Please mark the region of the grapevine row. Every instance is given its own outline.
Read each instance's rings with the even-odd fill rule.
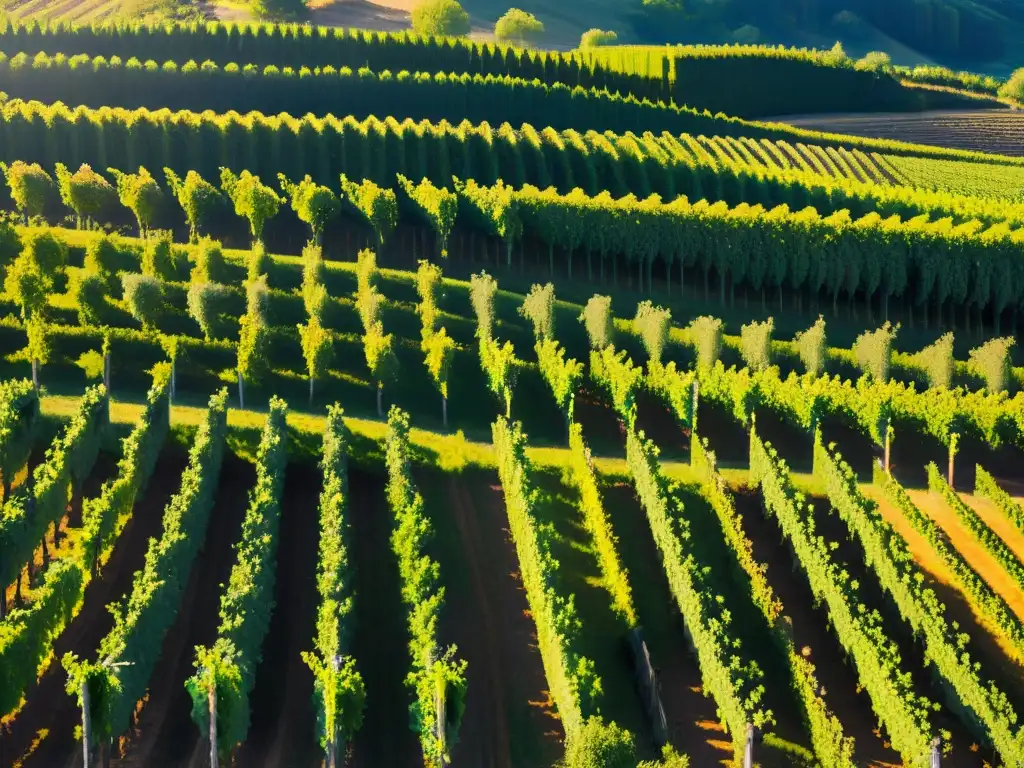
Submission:
[[[196,674],[184,683],[193,701],[192,716],[203,733],[215,734],[219,754],[225,758],[246,738],[250,724],[250,696],[262,654],[262,645],[269,627],[274,605],[277,542],[282,505],[285,469],[287,462],[287,406],[277,397],[271,399],[267,418],[256,454],[256,482],[251,490],[239,540],[235,545],[236,559],[220,600],[220,624],[215,642],[210,646],[196,648]]]
[[[1006,517],[1019,530],[1024,531],[1024,509],[1004,490],[998,485],[992,475],[985,470],[980,465],[976,467],[975,484],[975,493],[988,499],[994,503]]]
[[[1019,589],[1024,589],[1024,565],[1017,556],[971,507],[965,503],[938,470],[935,464],[930,462],[926,467],[929,489],[939,494],[963,526],[1005,571],[1007,575]]]
[[[932,733],[928,713],[932,705],[915,694],[909,673],[903,672],[898,648],[882,629],[880,615],[860,602],[855,582],[833,559],[826,541],[815,533],[812,508],[792,484],[788,470],[771,446],[762,442],[756,430],[751,428],[750,477],[753,485],[760,487],[766,512],[775,517],[806,577],[815,598],[825,602],[835,634],[845,651],[853,658],[860,682],[871,698],[874,710],[885,729],[894,748],[910,766],[926,766],[931,751]]]
[[[352,633],[352,614],[354,598],[347,532],[349,431],[343,420],[343,409],[336,404],[329,407],[324,433],[322,457],[320,463],[324,478],[319,505],[320,534],[317,576],[318,605],[314,651],[303,654],[303,659],[314,675],[314,698],[317,714],[318,738],[327,755],[327,765],[335,765],[337,756],[344,754],[346,744],[361,725],[365,703],[366,689],[353,657],[347,653]]]
[[[708,449],[706,442],[693,431],[691,445],[691,462],[701,481],[704,495],[717,515],[729,547],[735,556],[740,568],[749,580],[753,602],[768,624],[772,639],[788,660],[794,693],[801,705],[814,752],[821,764],[835,768],[853,768],[854,738],[845,735],[840,721],[827,707],[819,692],[820,686],[814,674],[814,666],[796,649],[783,615],[783,606],[766,578],[766,567],[754,559],[753,546],[743,529],[742,517],[737,513],[735,505],[717,468],[715,454]]]
[[[97,498],[84,500],[82,510],[82,534],[74,551],[50,566],[45,575],[43,584],[28,608],[15,610],[0,623],[0,711],[7,715],[16,708],[22,697],[48,662],[54,642],[81,607],[85,589],[113,548],[114,543],[132,513],[135,502],[144,491],[169,428],[169,389],[166,372],[157,370],[145,407],[134,429],[122,442],[122,458],[118,461],[118,476],[104,484]],[[20,495],[12,498],[4,513],[5,520],[14,519],[25,499]]]
[[[946,608],[932,590],[924,585],[924,575],[914,559],[907,544],[882,517],[874,504],[861,494],[853,471],[840,457],[823,444],[819,431],[816,435],[814,453],[815,474],[824,481],[828,497],[852,535],[858,539],[864,551],[866,562],[896,607],[904,622],[923,637],[927,659],[934,664],[962,720],[981,739],[990,741],[1005,763],[1012,765],[1020,754],[1022,746],[1021,735],[1016,725],[1017,716],[1005,694],[984,677],[976,662],[972,661],[967,647],[968,637],[946,620]]]
[[[411,667],[407,683],[414,691],[414,699],[410,706],[410,726],[419,737],[425,766],[439,768],[450,763],[450,749],[456,741],[464,710],[467,690],[466,661],[458,659],[456,645],[442,650],[438,639],[440,613],[444,603],[445,590],[440,583],[440,567],[426,552],[433,526],[425,512],[423,500],[416,488],[411,473],[408,414],[393,406],[389,413],[386,443],[386,462],[388,470],[387,496],[393,518],[391,539],[392,549],[397,559],[402,585],[402,599],[406,606]]]
[[[29,380],[9,380],[0,383],[0,501],[6,500],[15,475],[23,468],[29,457],[39,420],[39,399],[37,391]]]
[[[874,470],[874,482],[893,506],[898,510],[913,529],[924,538],[943,564],[953,576],[974,611],[980,616],[1010,643],[1015,658],[1019,661],[1024,660],[1024,626],[1002,598],[990,588],[974,568],[961,554],[938,525],[918,508],[904,488],[887,472],[875,465]]]
[[[0,523],[0,581],[5,587],[17,578],[19,595],[22,570],[28,562],[31,575],[33,554],[41,541],[45,551],[45,536],[49,526],[57,524],[65,515],[71,498],[92,471],[109,418],[109,401],[105,389],[101,386],[88,388],[76,412],[61,435],[50,446],[42,463],[35,468],[28,493],[21,491],[4,501],[4,513]]]
[[[730,614],[709,583],[707,572],[698,561],[694,548],[696,544],[678,497],[659,466],[657,449],[651,441],[629,427],[626,440],[626,457],[636,490],[647,517],[673,595],[680,610],[688,639],[698,659],[704,689],[713,697],[732,741],[735,761],[741,762],[748,724],[760,729],[775,722],[772,712],[763,705],[763,672],[755,662],[742,657],[739,641],[729,634]]]
[[[114,627],[100,642],[95,661],[80,660],[70,653],[62,661],[69,675],[68,692],[78,697],[79,705],[88,704],[93,736],[100,742],[109,742],[127,730],[138,701],[144,697],[166,633],[177,614],[193,563],[203,543],[220,471],[227,425],[227,391],[223,390],[211,397],[209,407],[195,434],[180,488],[164,509],[162,536],[150,540],[144,567],[135,573],[131,593],[113,607]]]

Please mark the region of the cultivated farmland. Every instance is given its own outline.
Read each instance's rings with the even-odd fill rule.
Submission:
[[[722,93],[743,117],[766,114],[779,79],[807,77],[801,108],[828,110],[846,93],[851,110],[922,106],[892,83],[829,54],[745,48],[549,53],[461,41],[291,26],[3,27],[0,124],[0,482],[0,767],[104,765],[621,767],[742,766],[1019,766],[1024,749],[1024,375],[1015,343],[1023,301],[1021,161],[992,146],[928,137],[859,138],[701,113],[682,100],[694,80],[758,72],[765,90]]]

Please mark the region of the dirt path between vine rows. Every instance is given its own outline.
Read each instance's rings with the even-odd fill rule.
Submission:
[[[74,731],[80,720],[80,711],[75,700],[64,692],[66,677],[59,659],[68,651],[82,658],[94,659],[100,641],[113,627],[112,615],[105,609],[108,604],[120,600],[131,588],[135,571],[143,566],[149,538],[160,535],[164,506],[179,486],[181,474],[187,463],[187,454],[178,446],[168,442],[159,458],[146,491],[134,506],[133,512],[117,540],[110,558],[99,576],[87,586],[81,610],[55,642],[53,660],[35,688],[29,690],[24,707],[1,736],[0,765],[6,767],[23,758],[24,768],[64,766],[73,760],[79,762]],[[98,495],[97,487],[84,489],[88,496]]]
[[[191,717],[192,702],[184,686],[185,681],[194,674],[195,646],[211,645],[216,639],[219,616],[221,585],[227,583],[234,560],[233,546],[238,538],[248,501],[248,493],[255,481],[254,465],[226,451],[203,546],[192,566],[178,612],[164,639],[160,656],[151,676],[147,699],[134,729],[128,736],[123,760],[111,764],[129,766],[178,766],[186,764],[203,740]]]

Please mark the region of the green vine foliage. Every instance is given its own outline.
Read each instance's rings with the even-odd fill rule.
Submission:
[[[42,215],[47,199],[53,190],[54,184],[52,177],[37,163],[26,163],[19,160],[9,164],[0,163],[0,170],[4,175],[16,208],[24,217],[27,224],[29,218]]]
[[[634,429],[636,418],[636,395],[644,381],[643,369],[633,365],[625,350],[616,353],[614,347],[608,346],[599,351],[591,350],[589,373],[592,382],[602,389],[612,400],[613,408],[629,429]]]
[[[854,739],[844,734],[842,723],[829,709],[819,693],[821,688],[814,674],[814,667],[794,645],[782,604],[767,579],[767,567],[753,559],[753,545],[743,529],[743,518],[738,513],[725,481],[718,470],[715,454],[709,450],[706,441],[695,435],[692,441],[691,465],[696,469],[706,498],[717,515],[726,540],[740,567],[749,580],[752,600],[768,624],[773,642],[788,661],[792,688],[802,712],[814,752],[820,764],[837,768],[854,768]]]
[[[153,330],[164,311],[164,285],[162,281],[154,276],[134,273],[121,273],[121,279],[125,306],[129,312],[142,326],[144,330],[149,331]]]
[[[425,357],[425,363],[432,380],[445,401],[448,396],[448,380],[451,367],[458,345],[447,333],[443,326],[441,329],[432,333],[421,340],[421,348]]]
[[[207,341],[214,339],[217,327],[218,318],[223,314],[227,301],[231,293],[227,286],[210,282],[193,282],[189,284],[186,299],[187,312],[196,322]]]
[[[742,326],[740,340],[740,352],[747,367],[754,371],[764,370],[770,367],[772,363],[771,349],[772,333],[774,329],[774,319],[770,317],[765,321],[761,322],[753,321]]]
[[[64,241],[49,230],[45,229],[27,232],[23,238],[24,246],[21,256],[30,262],[33,266],[44,278],[48,289],[52,288],[64,271],[67,261],[68,249]]]
[[[592,350],[600,351],[614,343],[614,327],[611,311],[611,300],[610,296],[594,295],[588,301],[583,311],[579,317],[580,322],[584,324]]]
[[[303,659],[314,675],[314,701],[316,705],[318,730],[321,746],[334,745],[335,755],[344,753],[344,745],[361,726],[365,707],[366,689],[353,657],[347,654],[352,632],[354,598],[349,557],[349,528],[347,520],[348,486],[348,454],[350,434],[343,418],[345,412],[337,403],[328,407],[321,462],[324,481],[319,503],[320,534],[317,579],[318,604],[314,652],[303,652]]]
[[[915,693],[910,675],[901,670],[903,663],[897,646],[884,632],[880,615],[860,602],[857,584],[834,558],[826,541],[815,533],[814,509],[793,485],[787,467],[771,446],[763,443],[756,430],[751,429],[750,465],[752,482],[760,488],[766,512],[775,519],[790,545],[815,597],[825,603],[836,637],[857,666],[859,680],[871,698],[874,711],[885,728],[893,747],[909,765],[925,766],[929,758],[933,733],[929,721],[933,704]]]
[[[299,337],[310,383],[310,401],[313,397],[315,381],[325,377],[334,358],[333,336],[331,332],[321,324],[319,317],[314,315],[310,317],[305,325],[298,324]]]
[[[968,646],[968,636],[959,632],[959,625],[947,623],[945,606],[930,588],[924,587],[924,574],[912,555],[906,542],[882,517],[875,504],[861,494],[854,471],[835,453],[823,445],[819,431],[815,443],[815,473],[824,480],[829,498],[850,531],[862,544],[868,565],[875,573],[905,622],[924,639],[927,655],[950,690],[956,693],[958,714],[979,739],[991,741],[1004,761],[1011,765],[1021,753],[1022,740],[1017,724],[1017,715],[1008,699],[972,660]]]
[[[191,254],[194,264],[190,279],[192,283],[201,282],[224,283],[230,282],[230,277],[220,242],[204,237],[198,241],[197,245]]]
[[[292,183],[280,172],[278,177],[282,190],[289,196],[291,206],[297,217],[311,228],[314,242],[319,244],[325,227],[329,221],[338,215],[341,206],[338,197],[330,188],[316,184],[308,174],[300,182]]]
[[[505,185],[501,178],[494,186],[488,187],[479,185],[472,179],[465,181],[453,178],[459,201],[460,213],[475,227],[503,241],[506,246],[506,267],[511,267],[513,245],[523,232],[523,224],[520,216],[518,199],[513,189]]]
[[[235,746],[244,741],[250,726],[249,696],[255,683],[257,669],[262,656],[262,645],[267,632],[274,607],[275,564],[287,452],[286,403],[273,396],[256,455],[256,482],[250,493],[240,538],[234,547],[236,558],[227,584],[223,586],[220,604],[220,622],[214,647],[196,649],[196,674],[184,683],[192,699],[192,718],[204,733],[209,731],[209,687],[216,685],[218,750],[225,759]]]
[[[237,175],[223,166],[220,170],[221,187],[233,204],[236,215],[248,220],[254,244],[261,243],[266,222],[277,214],[283,201],[272,188],[262,183],[258,177],[245,170]]]
[[[582,626],[576,612],[573,596],[562,591],[558,562],[552,555],[555,533],[552,527],[540,522],[536,508],[540,502],[531,478],[532,466],[526,456],[526,439],[518,423],[511,424],[500,416],[491,428],[498,461],[498,471],[504,494],[509,524],[530,611],[537,629],[538,645],[549,688],[563,725],[570,748],[581,737],[586,718],[596,712],[596,705],[602,689],[592,661],[579,653],[577,647]]]
[[[953,354],[954,338],[953,333],[949,332],[944,334],[932,344],[909,357],[906,364],[913,369],[921,371],[929,387],[947,389],[951,387],[955,364]]]
[[[671,320],[671,314],[669,310],[661,307],[656,307],[649,301],[639,302],[633,322],[633,329],[640,337],[649,356],[649,361],[657,364],[661,363],[664,349],[668,341],[668,337]]]
[[[31,259],[22,254],[7,268],[4,280],[4,291],[8,297],[18,305],[22,320],[27,321],[31,320],[45,308],[49,287],[48,281]]]
[[[641,433],[628,429],[627,434],[627,462],[634,485],[649,522],[673,596],[680,610],[689,636],[698,657],[704,688],[714,698],[728,733],[732,734],[735,760],[740,763],[748,723],[760,728],[774,724],[773,713],[763,705],[763,673],[754,661],[745,659],[739,642],[729,631],[730,613],[720,596],[715,594],[706,569],[700,565],[694,549],[697,545],[693,538],[681,503],[672,485],[660,470],[657,447]]]
[[[365,179],[358,183],[349,180],[343,173],[340,178],[343,197],[354,210],[358,212],[374,231],[378,247],[383,247],[387,238],[398,225],[398,211],[397,198],[393,190],[379,186],[371,180]]]
[[[379,277],[377,269],[375,252],[368,249],[358,252],[356,272],[357,278],[356,307],[365,330],[368,334],[372,327],[380,323],[380,311],[383,305],[384,299],[376,287]]]
[[[447,246],[449,237],[454,225],[458,211],[458,196],[453,192],[443,187],[437,187],[426,177],[416,184],[399,173],[397,177],[399,186],[414,208],[418,217],[437,234],[437,250],[442,258],[446,258],[448,254]]]
[[[24,466],[28,460],[39,424],[40,416],[39,396],[31,381],[12,379],[0,382],[0,481],[5,489],[13,482],[15,476]]]
[[[190,228],[190,241],[194,242],[199,238],[201,229],[221,200],[221,193],[214,185],[204,179],[195,170],[189,170],[183,179],[166,166],[163,170],[169,187],[181,207]]]
[[[796,334],[794,341],[795,346],[800,359],[803,364],[805,373],[815,377],[819,377],[825,374],[828,348],[827,347],[826,325],[823,317],[820,315],[814,324],[809,328]]]
[[[515,351],[511,342],[507,341],[503,345],[489,336],[479,336],[479,354],[482,367],[487,379],[489,390],[504,404],[506,418],[510,418],[512,397],[514,386],[523,363],[515,357]]]
[[[416,287],[420,302],[417,307],[417,311],[421,318],[422,334],[424,341],[435,332],[439,313],[437,302],[443,283],[442,271],[439,267],[425,260],[420,260],[416,275]]]
[[[485,272],[471,275],[470,290],[470,297],[477,323],[476,336],[481,339],[492,337],[495,323],[494,302],[498,287],[495,279]]]
[[[308,317],[323,321],[323,315],[329,300],[325,283],[327,271],[321,247],[312,243],[308,243],[303,249],[301,257],[302,267],[302,282],[301,289],[304,307]]]
[[[194,560],[204,539],[218,481],[227,425],[227,391],[223,390],[211,398],[210,405],[195,434],[179,491],[172,497],[164,511],[162,536],[150,540],[143,568],[136,572],[130,594],[112,607],[114,626],[100,642],[95,661],[80,660],[72,654],[66,654],[61,661],[69,676],[68,694],[78,697],[82,683],[88,684],[94,733],[102,739],[112,739],[125,731],[138,701],[144,696],[165,635],[179,610],[181,598]]]
[[[81,326],[101,325],[107,303],[107,283],[103,276],[93,271],[83,269],[72,275],[69,281],[69,294],[77,311]]]
[[[675,415],[684,429],[694,430],[696,423],[695,404],[697,373],[693,371],[678,372],[674,361],[664,365],[648,364],[643,382],[647,389],[662,399]]]
[[[1004,337],[991,339],[980,346],[970,351],[968,365],[971,371],[984,380],[987,390],[991,393],[999,393],[1007,390],[1012,380],[1012,364],[1010,351],[1015,344],[1015,337]]]
[[[83,263],[83,270],[102,276],[107,283],[108,289],[114,287],[116,274],[119,268],[118,261],[119,252],[117,247],[108,235],[104,234],[90,241],[86,247]]]
[[[412,477],[410,458],[408,414],[393,406],[389,412],[386,442],[386,462],[388,470],[387,496],[393,517],[391,540],[393,551],[397,558],[410,638],[411,669],[406,682],[415,691],[415,698],[410,707],[411,727],[418,734],[426,767],[441,768],[450,762],[450,750],[456,740],[465,706],[467,662],[457,659],[457,648],[453,645],[442,651],[438,638],[438,624],[443,607],[445,590],[441,583],[439,564],[428,554],[433,534],[432,525]],[[437,722],[438,698],[444,702],[445,728]]]
[[[141,270],[143,274],[167,281],[177,280],[177,263],[179,254],[175,251],[170,231],[161,231],[146,240],[141,261]]]
[[[140,236],[145,238],[155,219],[163,199],[163,192],[148,170],[140,166],[137,173],[125,173],[112,167],[106,170],[115,180],[118,198],[122,205],[133,213],[137,222]]]
[[[552,338],[540,338],[535,347],[540,373],[550,388],[558,406],[565,417],[568,424],[572,424],[573,418],[575,395],[583,377],[583,364],[573,359],[566,360],[566,351]]]
[[[687,328],[688,332],[696,351],[698,369],[706,370],[714,366],[720,357],[723,344],[723,324],[720,319],[707,316],[702,316],[693,320]]]
[[[268,321],[269,303],[269,292],[265,275],[260,280],[249,282],[246,287],[247,307],[245,315],[241,318],[237,351],[237,372],[244,383],[257,383],[266,371],[268,363],[267,355],[269,342],[269,325]]]
[[[548,283],[544,285],[534,284],[524,300],[518,311],[520,315],[530,320],[533,326],[535,338],[539,341],[554,339],[554,313],[555,295],[553,283]]]
[[[975,493],[989,499],[1000,508],[1003,513],[1019,530],[1024,531],[1024,508],[1011,497],[1005,490],[1000,487],[993,476],[978,464],[976,468],[975,483]],[[2,436],[0,438],[0,447],[3,443]],[[0,435],[4,434],[0,425]],[[0,424],[2,424],[2,415],[0,415]],[[4,454],[0,449],[0,457]]]
[[[82,164],[78,170],[72,173],[61,163],[56,163],[55,168],[57,183],[62,202],[75,213],[78,227],[85,225],[90,228],[103,213],[111,208],[117,197],[116,191],[109,181],[86,164]]]
[[[867,331],[858,336],[852,348],[853,354],[858,365],[864,374],[881,383],[886,383],[889,379],[892,351],[892,343],[899,329],[899,324],[892,326],[887,320],[883,326],[874,331]]]

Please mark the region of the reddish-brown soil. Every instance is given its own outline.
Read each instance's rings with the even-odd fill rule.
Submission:
[[[732,758],[731,740],[725,733],[717,716],[714,701],[703,693],[701,677],[696,658],[690,653],[678,609],[670,591],[661,563],[661,558],[648,527],[645,515],[630,484],[618,483],[604,488],[606,509],[620,541],[619,551],[634,589],[634,601],[658,678],[661,697],[669,729],[669,742],[690,757],[692,765],[702,767],[727,764]]]
[[[688,461],[690,449],[689,431],[683,429],[676,416],[660,399],[646,392],[640,392],[637,397],[637,427],[660,448],[662,457]]]
[[[277,552],[275,604],[270,626],[262,648],[262,658],[250,699],[251,719],[249,733],[236,758],[238,766],[319,766],[320,753],[316,731],[316,717],[312,700],[314,682],[312,673],[302,660],[301,653],[313,649],[318,598],[316,579],[319,528],[318,505],[322,477],[314,465],[290,464],[286,471],[282,514]]]
[[[1016,556],[1020,560],[1024,561],[1024,535],[998,506],[988,499],[980,496],[961,494],[963,501],[978,514],[985,523],[1006,545]]]
[[[917,507],[937,523],[961,554],[981,576],[994,592],[1000,595],[1017,616],[1024,622],[1024,596],[1016,583],[994,557],[984,548],[967,528],[961,524],[955,513],[945,502],[939,494],[928,491],[909,490],[909,494]]]
[[[3,747],[0,762],[4,768],[23,756],[35,745],[30,757],[23,762],[25,768],[63,766],[76,754],[74,730],[81,717],[74,699],[64,692],[66,677],[59,661],[64,653],[71,652],[83,658],[93,658],[100,641],[112,627],[112,618],[105,606],[118,600],[130,590],[134,572],[143,565],[148,539],[161,533],[163,507],[178,487],[181,473],[186,463],[185,453],[178,445],[168,444],[161,455],[145,494],[136,504],[132,515],[122,532],[100,577],[93,580],[86,589],[82,609],[54,644],[54,659],[36,687],[28,693],[25,706],[2,735]],[[99,488],[92,479],[84,491],[88,495]]]
[[[595,453],[621,455],[625,453],[625,432],[609,400],[599,393],[590,389],[582,388],[577,392],[574,405],[574,420],[581,424],[588,443]]]
[[[385,480],[383,476],[350,469],[348,510],[351,527],[351,559],[354,570],[355,596],[355,629],[351,650],[365,683],[367,694],[364,720],[350,747],[349,765],[353,768],[376,768],[380,766],[413,766],[421,763],[419,743],[409,728],[410,692],[403,683],[409,668],[408,638],[397,564],[390,547],[391,517],[385,494]]]
[[[827,611],[824,605],[816,606],[808,584],[794,560],[777,525],[762,514],[760,494],[739,492],[736,496],[737,509],[743,517],[744,529],[753,546],[755,560],[766,565],[769,582],[784,606],[784,615],[790,624],[795,645],[815,666],[821,694],[829,708],[842,722],[845,733],[855,739],[858,759],[871,766],[897,766],[901,764],[899,757],[881,737],[868,694],[860,688],[856,670],[847,660],[841,645],[830,632]]]
[[[501,488],[493,472],[470,470],[457,476],[430,472],[416,473],[435,529],[434,545],[447,595],[441,618],[441,640],[454,642],[468,665],[468,693],[460,738],[453,750],[453,764],[495,768],[520,768],[553,764],[562,753],[563,731],[549,694],[532,621],[519,575],[517,557],[510,537]]]
[[[252,464],[228,452],[224,457],[214,504],[202,549],[192,567],[179,610],[163,642],[161,655],[151,676],[148,698],[139,715],[137,725],[128,736],[122,766],[179,766],[189,762],[195,750],[205,745],[199,731],[191,718],[191,700],[183,684],[194,672],[195,647],[215,642],[219,617],[221,585],[227,582],[234,559],[233,545],[238,538],[248,501],[248,492],[255,482],[255,471]]]
[[[907,543],[915,560],[925,572],[928,578],[927,584],[936,594],[946,607],[948,619],[956,622],[971,638],[971,654],[981,662],[983,671],[998,680],[999,688],[1009,695],[1018,712],[1024,702],[1024,671],[1017,653],[996,626],[992,625],[975,611],[970,600],[953,574],[940,559],[926,539],[915,531],[900,510],[890,504],[876,486],[862,486],[862,491],[877,502],[879,511]]]

